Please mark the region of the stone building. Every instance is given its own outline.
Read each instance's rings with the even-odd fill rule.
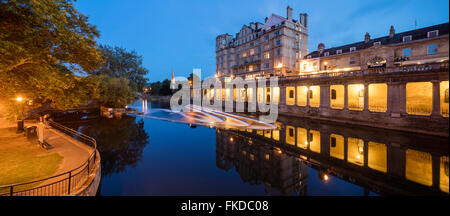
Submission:
[[[364,36],[364,41],[338,47],[326,49],[324,44],[319,44],[318,50],[306,55],[301,64],[299,76],[280,80],[280,113],[321,118],[331,118],[337,121],[383,127],[394,129],[404,129],[444,135],[448,135],[449,97],[448,50],[449,23],[437,25],[396,34],[395,29],[391,26],[388,36],[372,39],[368,33]]]
[[[397,34],[392,25],[387,32],[387,36],[372,39],[369,33],[365,34],[362,41],[338,47],[326,48],[324,43],[319,44],[317,50],[306,55],[301,60],[296,59],[295,69],[284,64],[280,71],[276,67],[265,70],[261,65],[265,64],[265,60],[255,63],[256,71],[247,64],[229,68],[222,67],[222,56],[218,58],[218,75],[224,83],[235,75],[244,77],[261,76],[279,76],[279,87],[267,88],[236,87],[231,91],[222,84],[222,90],[214,92],[224,100],[231,98],[236,102],[250,102],[255,100],[259,103],[273,103],[278,105],[279,114],[330,120],[352,124],[356,124],[448,136],[449,122],[449,51],[449,22]],[[224,38],[225,43],[218,43],[217,51],[218,55],[233,50],[242,50],[236,56],[244,55],[242,49],[247,43],[241,44],[242,37],[239,33],[236,38],[219,36],[218,42]],[[304,21],[296,21],[301,37],[298,41],[302,44],[299,57],[306,52],[307,31],[306,16],[301,17]],[[277,37],[270,39],[272,34],[278,33],[278,28],[290,30],[286,25],[292,22],[280,21],[281,26],[271,25],[274,29],[268,32],[262,26],[262,33],[256,41],[269,35],[269,40],[278,41]],[[276,63],[278,59],[289,59],[289,55],[270,58],[271,64]],[[279,48],[271,46],[269,56]],[[272,15],[271,19],[283,20],[276,15]],[[233,59],[233,55],[228,55],[224,59]],[[270,18],[265,25],[272,24]],[[281,47],[288,51],[290,47]],[[289,34],[280,38],[288,38]],[[262,58],[265,50],[261,50]],[[264,42],[259,45],[264,47]]]
[[[286,17],[273,14],[268,18],[266,17],[264,24],[260,22],[252,22],[248,25],[244,25],[241,29],[235,36],[228,34],[219,35],[216,39],[216,77],[230,77],[241,76],[244,78],[248,78],[260,76],[287,76],[299,74],[299,62],[303,56],[307,54],[308,30],[307,14],[301,13],[298,20],[293,19],[293,9],[287,6],[287,13]]]

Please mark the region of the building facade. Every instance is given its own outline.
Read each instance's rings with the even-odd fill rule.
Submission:
[[[228,34],[219,35],[216,39],[216,76],[222,78],[240,76],[244,78],[249,78],[261,76],[287,76],[299,74],[299,63],[303,56],[307,54],[308,50],[308,45],[307,14],[299,14],[299,21],[292,18],[293,9],[287,6],[287,13],[285,18],[275,14],[265,19],[265,23],[253,22],[248,25],[244,25],[241,29],[235,36]]]
[[[396,33],[393,25],[388,29],[386,36],[372,39],[368,32],[362,37],[362,41],[337,47],[326,48],[324,43],[319,44],[317,50],[307,54],[307,15],[300,15],[300,21],[289,21],[290,7],[287,8],[287,19],[274,15],[264,23],[246,26],[234,38],[229,35],[222,35],[217,38],[217,76],[226,83],[228,78],[238,76],[246,78],[275,76],[279,77],[278,87],[253,89],[246,87],[239,89],[216,91],[217,96],[221,94],[222,101],[232,97],[235,102],[249,102],[253,101],[278,104],[279,114],[335,121],[352,124],[357,124],[438,135],[448,136],[449,124],[449,23],[445,23],[400,33]],[[292,52],[296,51],[289,44],[293,42],[301,44],[294,59]],[[254,35],[250,40],[241,40],[246,34],[246,29]],[[258,62],[251,58],[252,49],[256,49]],[[268,60],[265,60],[265,45],[269,45]],[[276,46],[278,39],[286,39],[281,47]],[[288,26],[293,23],[300,31],[294,31]],[[234,62],[230,64],[221,63],[230,58]],[[278,49],[284,50],[281,55],[277,57]],[[290,36],[298,33],[299,37],[290,38]],[[233,67],[227,67],[222,65],[236,65]],[[279,60],[281,68],[277,67]]]

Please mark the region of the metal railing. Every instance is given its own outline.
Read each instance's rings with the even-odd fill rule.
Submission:
[[[95,139],[70,128],[64,126],[49,119],[48,124],[55,129],[68,135],[80,141],[93,149],[88,158],[79,166],[69,171],[53,176],[46,178],[23,183],[14,184],[10,185],[0,186],[0,196],[64,196],[73,194],[73,192],[81,188],[86,182],[91,174],[96,171],[97,147],[96,141]]]
[[[370,75],[380,75],[400,73],[426,72],[430,72],[448,70],[449,68],[449,62],[442,62],[440,63],[430,63],[417,65],[413,65],[397,66],[385,68],[371,68],[363,70],[344,71],[334,72],[328,72],[311,74],[307,74],[291,76],[282,79],[291,80],[310,78],[321,78],[344,77],[350,77]]]

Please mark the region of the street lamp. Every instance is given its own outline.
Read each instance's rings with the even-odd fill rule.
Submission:
[[[24,131],[24,109],[23,98],[21,97],[17,97],[16,99],[19,104],[21,104],[22,107],[21,120],[18,120],[17,125],[17,133],[25,132]]]

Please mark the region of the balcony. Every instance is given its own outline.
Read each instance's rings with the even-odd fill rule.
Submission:
[[[320,78],[343,77],[347,77],[369,75],[379,75],[399,73],[404,73],[427,72],[436,72],[446,70],[448,71],[449,67],[449,62],[426,64],[414,65],[398,66],[387,68],[371,68],[363,70],[346,71],[336,72],[314,72],[310,74],[306,74],[287,77],[285,79],[294,79],[315,78]]]

